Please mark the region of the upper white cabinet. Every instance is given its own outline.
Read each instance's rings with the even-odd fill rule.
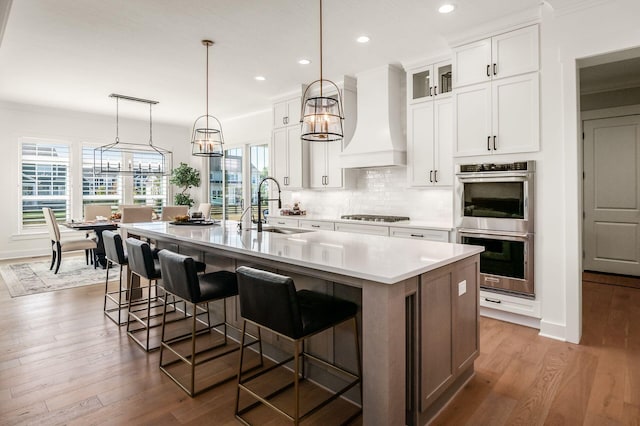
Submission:
[[[321,142],[309,143],[310,147],[309,178],[309,186],[312,188],[341,188],[343,185],[343,170],[340,166],[340,160],[339,156],[342,151],[342,141],[336,141],[334,142]]]
[[[299,96],[273,104],[273,128],[279,128],[292,125],[299,125],[301,109],[301,100],[300,96]]]
[[[409,70],[407,74],[407,93],[412,94],[408,99],[407,114],[407,147],[408,181],[410,186],[424,187],[433,186],[448,186],[453,184],[453,105],[451,95],[452,84],[451,80],[452,74],[451,61],[443,61],[430,65],[417,67]]]
[[[429,99],[436,99],[438,96],[443,97],[450,96],[452,89],[452,66],[451,61],[445,61],[426,66],[409,73],[407,77],[408,91],[407,89],[409,103],[420,102]]]
[[[308,144],[303,142],[300,137],[300,125],[294,125],[273,130],[272,152],[274,171],[274,176],[282,186],[282,190],[287,190],[300,189],[307,185],[308,159]]]
[[[453,103],[451,97],[443,99],[437,99],[433,102],[425,102],[417,104],[409,105],[407,126],[408,130],[408,163],[409,167],[408,174],[410,186],[449,186],[453,184]]]
[[[456,89],[454,99],[456,121],[454,129],[455,156],[465,156],[533,152],[539,150],[539,76],[537,72]]]
[[[454,48],[453,72],[454,88],[454,134],[455,156],[467,156],[532,152],[539,150],[539,41],[538,25],[534,25]]]
[[[460,46],[453,50],[453,87],[458,88],[465,86],[537,71],[539,67],[539,37],[538,24],[505,33],[486,39]]]

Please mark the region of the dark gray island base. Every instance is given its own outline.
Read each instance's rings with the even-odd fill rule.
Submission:
[[[164,222],[123,225],[124,233],[152,240],[160,247],[196,256],[210,265],[208,270],[221,269],[232,271],[239,266],[247,265],[291,276],[298,289],[311,289],[356,302],[360,306],[359,319],[363,368],[363,425],[422,425],[428,423],[453,396],[474,375],[474,361],[479,353],[479,320],[478,285],[480,247],[325,231],[287,235],[249,230],[237,232],[235,221],[212,227],[175,227]],[[347,325],[313,337],[308,344],[308,350],[356,372],[356,363],[352,350],[353,334]],[[236,299],[227,304],[230,322],[238,326],[241,321]],[[331,387],[332,378],[320,371],[309,371],[312,379]],[[266,341],[276,347],[280,344],[274,336],[264,336]],[[359,397],[356,391],[349,395],[358,404]]]

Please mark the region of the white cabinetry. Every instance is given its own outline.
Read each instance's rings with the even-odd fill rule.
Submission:
[[[457,88],[454,96],[456,121],[454,135],[456,156],[463,156],[531,152],[539,150],[539,76],[537,72],[459,88]]]
[[[455,117],[454,134],[455,156],[466,156],[531,152],[539,150],[539,44],[538,25],[533,25],[455,48],[453,62],[454,100],[454,111]]]
[[[356,233],[376,235],[383,236],[389,236],[389,228],[386,226],[369,225],[361,224],[341,223],[335,223],[335,229],[336,231]]]
[[[409,105],[408,110],[407,137],[408,143],[409,185],[414,186],[450,186],[453,182],[453,163],[452,159],[453,143],[453,104],[451,98],[443,98]]]
[[[538,25],[534,25],[454,48],[453,54],[453,85],[456,89],[465,86],[536,71],[539,69],[539,44]]]
[[[276,129],[273,131],[272,152],[274,169],[273,173],[276,179],[281,185],[283,190],[287,190],[300,189],[307,185],[308,161],[308,144],[302,142],[300,138],[300,126],[296,124],[292,126]]]
[[[273,226],[281,226],[292,227],[296,228],[300,225],[298,219],[291,218],[275,217],[268,217],[267,219],[267,223]]]
[[[293,125],[299,125],[301,109],[301,99],[299,96],[294,98],[289,99],[273,104],[273,128],[278,128]]]
[[[410,72],[407,79],[408,91],[407,89],[409,103],[419,102],[425,100],[434,99],[440,96],[443,97],[450,96],[452,88],[452,66],[451,61],[445,61],[418,68]]]
[[[305,220],[299,220],[299,226],[300,228],[316,230],[323,230],[334,231],[335,229],[334,222],[323,221]]]
[[[445,230],[441,230],[417,228],[389,227],[390,236],[402,238],[423,239],[432,241],[449,242],[449,232]]]
[[[341,188],[343,185],[343,170],[340,166],[340,160],[339,156],[342,151],[342,141],[337,141],[333,142],[310,142],[309,185],[312,188]]]

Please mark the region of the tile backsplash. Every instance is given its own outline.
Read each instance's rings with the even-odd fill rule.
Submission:
[[[407,216],[414,220],[449,224],[453,224],[453,189],[449,188],[441,189],[431,188],[427,189],[409,188],[407,184],[407,169],[399,167],[356,169],[356,184],[354,189],[285,191],[282,193],[283,207],[290,207],[298,200],[309,215],[333,218],[337,218],[345,214],[370,214]]]

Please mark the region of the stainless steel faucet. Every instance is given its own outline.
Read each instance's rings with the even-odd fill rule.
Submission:
[[[282,208],[281,195],[281,191],[279,182],[273,177],[267,176],[259,182],[258,191],[258,218],[257,231],[262,233],[262,204],[261,206],[262,201],[278,201],[278,209]],[[263,184],[266,180],[271,180],[277,185],[278,191],[278,199],[271,199],[261,200],[261,188]]]

